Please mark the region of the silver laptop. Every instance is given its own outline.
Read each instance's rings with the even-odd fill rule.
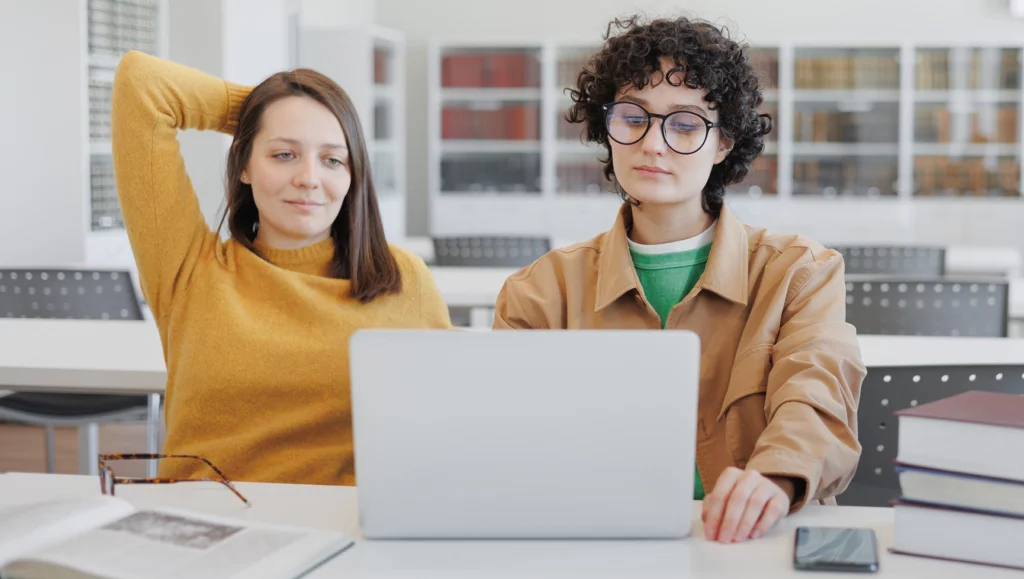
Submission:
[[[353,336],[350,349],[356,468],[361,529],[365,538],[680,538],[690,534],[700,347],[696,334],[680,331],[465,331],[363,330]]]

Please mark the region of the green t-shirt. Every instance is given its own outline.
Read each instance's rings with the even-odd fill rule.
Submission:
[[[658,314],[664,329],[670,311],[676,305],[693,289],[705,269],[712,245],[709,243],[696,249],[667,253],[642,253],[631,247],[630,254],[645,296]],[[694,498],[701,501],[704,497],[704,489],[695,463],[695,479]]]

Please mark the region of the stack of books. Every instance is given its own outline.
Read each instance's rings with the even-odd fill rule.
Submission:
[[[944,559],[1024,569],[1024,551],[1020,542],[1024,534],[1024,396],[989,392],[972,391],[896,413],[899,418],[897,469],[902,495],[895,503],[895,525],[894,552]]]

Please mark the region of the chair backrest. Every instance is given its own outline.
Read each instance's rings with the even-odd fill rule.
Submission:
[[[474,236],[470,237],[433,237],[435,252],[435,264],[439,266],[491,267],[523,267],[532,263],[551,249],[551,239],[543,237],[513,237]]]
[[[0,317],[15,318],[108,319],[117,320],[143,320],[143,315],[129,270],[120,270],[19,268],[15,269],[0,269]]]
[[[844,256],[846,274],[880,274],[926,276],[945,276],[945,247],[905,246],[832,246]]]
[[[858,415],[858,437],[863,449],[856,473],[848,490],[837,498],[840,505],[871,506],[888,506],[890,501],[900,495],[900,485],[892,464],[897,458],[898,422],[894,412],[952,396],[970,390],[982,390],[1024,395],[1024,363],[1018,365],[986,366],[870,368],[862,386]]]
[[[1006,337],[1008,333],[1008,314],[1009,284],[1007,280],[990,278],[963,279],[898,277],[894,276],[862,276],[846,275],[846,320],[855,326],[859,334],[942,336]]]

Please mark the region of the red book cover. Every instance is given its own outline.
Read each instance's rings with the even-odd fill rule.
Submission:
[[[1024,429],[1024,396],[1018,395],[980,391],[970,391],[909,409],[897,411],[896,415],[963,422],[1005,427]]]

